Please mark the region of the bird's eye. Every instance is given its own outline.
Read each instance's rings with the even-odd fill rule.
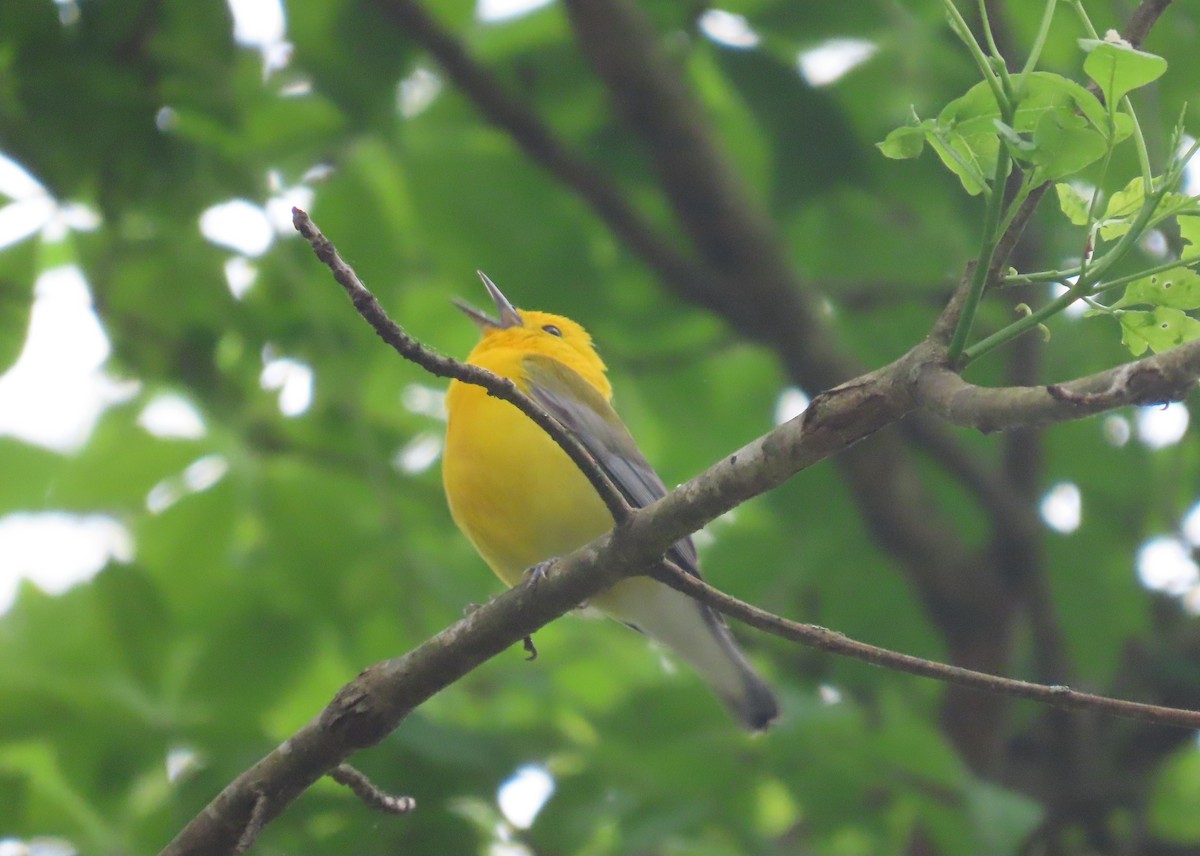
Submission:
[[[541,327],[544,331],[550,334],[561,338],[563,334],[561,330],[557,326],[548,324]]]

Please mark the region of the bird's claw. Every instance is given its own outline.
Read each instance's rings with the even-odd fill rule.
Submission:
[[[533,587],[547,577],[549,569],[558,559],[552,558],[537,563],[525,571],[524,584],[528,586]],[[531,635],[523,638],[523,647],[527,654],[526,661],[532,661],[538,658],[538,652]]]
[[[537,563],[525,571],[525,577],[524,581],[526,585],[535,586],[547,577],[550,569],[558,559],[556,558],[550,558]]]

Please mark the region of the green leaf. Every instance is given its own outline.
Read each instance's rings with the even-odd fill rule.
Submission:
[[[991,89],[983,82],[975,85],[962,96],[947,104],[926,136],[948,168],[959,176],[968,192],[977,194],[993,171],[1002,138],[1015,159],[1036,166],[1035,181],[1055,180],[1074,173],[1101,158],[1109,146],[1109,121],[1107,113],[1096,97],[1078,84],[1060,75],[1038,71],[1027,78],[1022,98],[1015,111],[1011,125],[1004,123]],[[1120,114],[1115,118],[1113,144],[1131,134],[1132,123],[1128,116]]]
[[[1140,176],[1134,178],[1121,190],[1113,194],[1109,201],[1101,222],[1100,235],[1103,240],[1113,240],[1127,233],[1132,222],[1138,215],[1145,201],[1144,182]],[[1153,226],[1165,219],[1187,210],[1193,205],[1190,198],[1180,193],[1168,192],[1162,194],[1146,227]],[[1189,230],[1193,228],[1189,223]]]
[[[1101,89],[1110,105],[1114,105],[1130,91],[1148,84],[1162,75],[1167,70],[1167,62],[1162,57],[1136,49],[1123,43],[1092,39],[1080,39],[1080,46],[1089,54],[1084,62],[1084,70]]]
[[[1176,346],[1200,337],[1200,322],[1174,307],[1161,306],[1151,311],[1117,311],[1116,316],[1122,328],[1122,343],[1126,345],[1133,356],[1139,356],[1149,348],[1156,353],[1164,352]]]
[[[1057,74],[1039,71],[1031,75],[1027,81],[1024,95],[1015,113],[1014,128],[1023,133],[1032,133],[1033,150],[1026,160],[1038,167],[1034,180],[1038,182],[1065,177],[1100,159],[1108,149],[1110,130],[1108,115],[1104,107],[1094,95],[1076,82]],[[1126,114],[1118,114],[1114,120],[1112,145],[1131,135],[1133,122]]]
[[[1107,137],[1070,108],[1062,107],[1043,113],[1033,133],[1031,153],[1027,160],[1036,166],[1031,181],[1035,184],[1070,176],[1103,157],[1108,147]]]
[[[18,510],[42,510],[48,506],[48,486],[55,485],[70,462],[68,458],[10,437],[0,437],[0,472],[4,472],[4,478],[0,479],[0,514]]]
[[[156,586],[147,577],[142,569],[132,566],[113,564],[96,577],[94,587],[109,630],[131,672],[148,687],[158,679],[170,651],[164,642],[171,638],[170,616]]]
[[[1000,119],[1001,113],[990,88],[983,81],[972,87],[962,96],[945,105],[926,137],[947,168],[959,177],[968,193],[975,196],[988,184],[986,176],[993,175],[999,150],[999,143],[996,121]]]
[[[929,143],[939,156],[946,167],[958,176],[965,190],[971,195],[977,195],[988,186],[985,170],[989,163],[993,169],[998,145],[996,137],[970,139],[957,132],[939,132],[929,137]],[[987,146],[987,140],[991,140],[992,147]]]
[[[1113,308],[1135,305],[1165,306],[1183,310],[1200,308],[1200,275],[1187,268],[1179,267],[1147,276],[1130,283],[1121,299],[1113,304]]]
[[[876,144],[885,157],[896,159],[908,159],[917,157],[923,151],[926,135],[933,124],[932,120],[927,120],[919,125],[897,128],[890,132],[884,140]]]
[[[1047,72],[1034,72],[1027,80],[1024,95],[1016,110],[1014,117],[1014,127],[1022,133],[1034,131],[1045,122],[1047,116],[1056,116],[1058,125],[1069,126],[1068,117],[1085,120],[1105,141],[1109,135],[1109,118],[1107,112],[1096,96],[1074,81],[1060,75]],[[1119,114],[1115,117],[1113,143],[1119,142],[1132,134],[1132,121],[1126,114]]]
[[[1144,202],[1144,183],[1141,177],[1135,177],[1121,190],[1116,192],[1110,197],[1103,216],[1099,234],[1105,240],[1112,240],[1123,235],[1128,231],[1131,221],[1140,210]]]
[[[70,830],[76,843],[83,847],[92,847],[103,850],[118,848],[120,839],[110,820],[88,800],[86,792],[62,768],[62,764],[48,744],[32,742],[0,745],[0,770],[24,779],[24,801],[29,804],[31,813],[42,818],[54,817],[57,830]]]
[[[1061,211],[1073,225],[1082,226],[1087,224],[1090,200],[1086,199],[1081,191],[1068,183],[1056,183],[1055,188]]]
[[[972,86],[961,96],[947,103],[937,118],[938,124],[948,127],[958,127],[966,133],[982,133],[990,135],[995,132],[991,120],[1001,115],[991,87],[982,81]]]
[[[1187,215],[1185,216],[1179,216],[1177,220],[1182,240],[1192,246],[1193,250],[1200,250],[1200,216],[1194,215]]]
[[[947,168],[959,177],[966,191],[974,196],[986,188],[995,168],[1001,140],[1017,161],[1035,166],[1033,180],[1039,182],[1068,176],[1103,157],[1110,144],[1130,136],[1133,121],[1125,114],[1118,114],[1112,119],[1097,98],[1077,83],[1054,73],[1038,72],[1029,75],[1011,123],[1005,123],[991,88],[982,81],[945,106],[934,122],[929,120],[892,131],[879,147],[888,158],[909,158],[919,156],[924,141],[933,147]]]

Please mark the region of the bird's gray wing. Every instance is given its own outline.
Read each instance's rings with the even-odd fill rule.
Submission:
[[[557,360],[539,355],[529,355],[524,360],[529,395],[579,440],[632,506],[640,507],[648,505],[667,494],[667,490],[608,401],[575,371]],[[699,577],[698,558],[692,539],[688,537],[676,542],[668,556],[689,573]]]

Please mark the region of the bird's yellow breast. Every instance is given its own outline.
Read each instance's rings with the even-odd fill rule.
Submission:
[[[442,477],[453,519],[498,576],[509,586],[518,583],[524,570],[542,560],[571,552],[613,528],[611,515],[584,475],[544,431],[509,403],[488,395],[481,387],[452,382],[447,399],[448,425]],[[521,362],[523,353],[501,348],[473,358],[472,362],[523,385]]]

